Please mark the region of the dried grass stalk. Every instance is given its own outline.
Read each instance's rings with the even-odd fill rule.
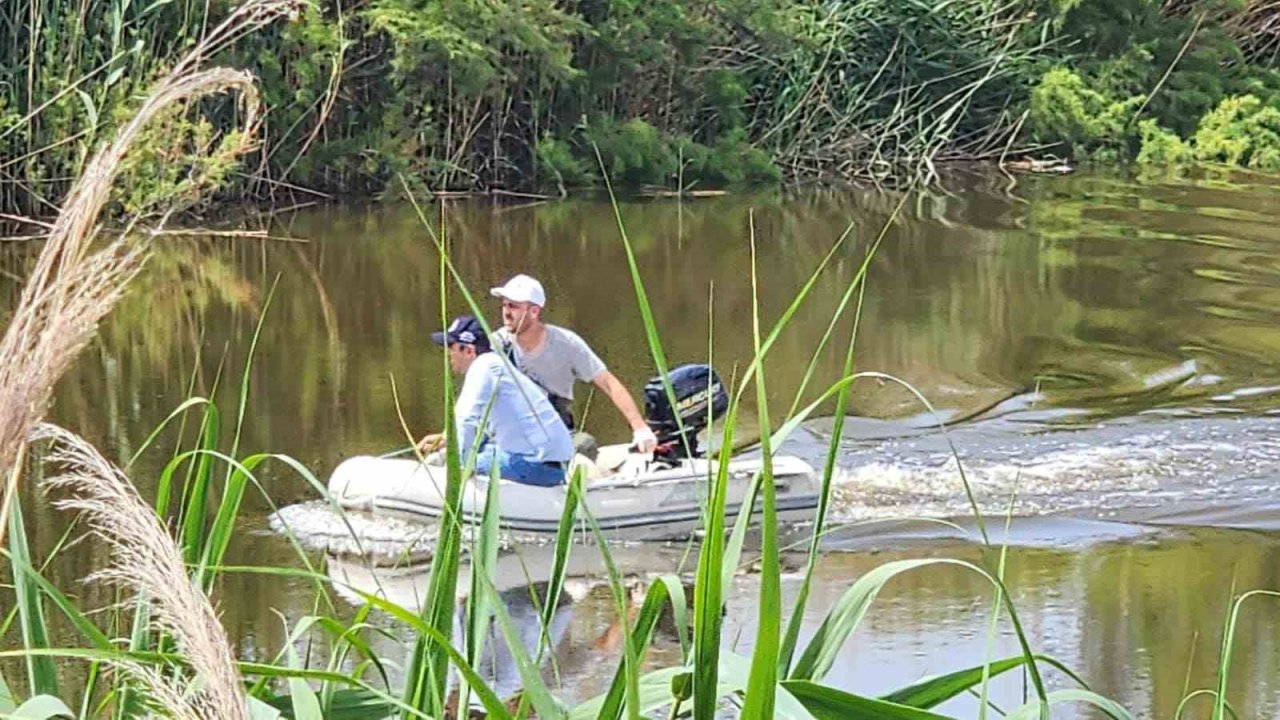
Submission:
[[[153,704],[167,716],[184,720],[248,720],[247,700],[224,630],[209,600],[188,576],[181,554],[153,509],[144,502],[126,476],[80,437],[55,425],[39,424],[30,439],[53,441],[46,461],[60,467],[62,474],[45,481],[45,488],[62,497],[53,503],[60,509],[82,513],[91,533],[102,539],[112,552],[109,565],[90,576],[88,580],[110,582],[147,599],[153,609],[152,622],[158,630],[172,637],[197,676],[193,683],[143,668],[130,666],[126,668],[144,688]]]
[[[222,68],[197,71],[199,63],[238,38],[297,8],[299,0],[249,0],[217,27],[154,88],[133,118],[89,161],[66,198],[0,344],[0,478],[9,478],[0,510],[0,541],[4,535],[9,506],[16,496],[20,454],[33,427],[46,415],[54,386],[94,334],[101,319],[112,309],[144,262],[154,233],[127,232],[91,253],[100,233],[99,218],[124,158],[148,124],[170,106],[222,92],[237,91],[246,130],[229,152],[237,155],[249,150],[260,115],[257,91],[249,73]]]

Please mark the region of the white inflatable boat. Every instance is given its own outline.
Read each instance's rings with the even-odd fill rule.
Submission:
[[[585,504],[603,532],[641,538],[685,537],[697,530],[716,468],[715,461],[695,457],[669,462],[626,452],[626,446],[601,447],[598,462],[589,465]],[[345,508],[392,515],[434,524],[444,512],[445,468],[415,459],[356,457],[341,462],[327,482],[331,497]],[[568,497],[568,486],[539,487],[498,479],[499,523],[507,531],[555,535]],[[792,522],[810,519],[819,499],[812,466],[799,458],[784,456],[773,458],[773,474],[779,520]],[[725,513],[730,522],[741,512],[753,478],[761,469],[760,459],[731,461]],[[484,513],[490,478],[473,476],[466,479],[462,499],[462,516],[466,522],[478,522]]]
[[[706,365],[687,365],[674,369],[665,381],[657,377],[645,387],[646,419],[659,439],[659,452],[652,456],[631,453],[626,445],[603,446],[593,461],[579,455],[569,473],[581,466],[587,479],[585,504],[603,532],[638,539],[686,537],[698,530],[719,460],[702,457],[697,436],[729,403],[716,372]],[[331,498],[345,508],[395,515],[434,524],[444,513],[445,467],[415,459],[367,457],[348,458],[335,469],[327,484]],[[555,535],[568,497],[567,486],[541,487],[499,479],[498,495],[500,524],[506,531]],[[775,456],[771,465],[780,522],[810,520],[820,497],[813,467],[799,457]],[[741,513],[753,480],[762,471],[761,459],[738,459],[729,462],[726,515],[730,523]],[[461,510],[464,521],[478,523],[484,513],[490,478],[477,476],[466,478]],[[758,501],[754,514],[762,512]]]

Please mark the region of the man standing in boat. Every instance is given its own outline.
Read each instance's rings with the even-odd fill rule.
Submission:
[[[489,339],[479,321],[468,314],[454,319],[446,330],[431,334],[435,344],[446,346],[452,370],[465,377],[454,408],[458,451],[464,462],[475,445],[480,443],[473,471],[480,476],[489,475],[495,464],[499,477],[529,485],[552,486],[565,483],[567,467],[574,454],[570,433],[547,397],[533,381],[492,352]],[[447,439],[435,433],[422,439],[418,448],[425,452],[437,450]]]
[[[579,335],[569,330],[542,322],[542,313],[546,300],[545,292],[540,282],[527,274],[517,274],[504,285],[491,289],[491,294],[502,299],[502,327],[495,334],[504,351],[521,371],[543,388],[566,425],[572,430],[576,429],[572,411],[574,382],[591,382],[606,395],[620,412],[633,432],[633,443],[640,452],[651,453],[657,445],[657,438],[644,419],[627,389],[607,368],[598,356]]]

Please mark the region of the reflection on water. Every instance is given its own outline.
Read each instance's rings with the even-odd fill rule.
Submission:
[[[1231,588],[1276,587],[1280,584],[1280,545],[1274,538],[1226,530],[1201,529],[1172,535],[1132,537],[1102,544],[1089,539],[1107,530],[1036,519],[1015,522],[1010,536],[1030,544],[1010,550],[1006,578],[1032,646],[1081,674],[1095,691],[1118,700],[1138,717],[1172,718],[1185,690],[1212,687],[1216,681],[1221,626],[1229,607]],[[884,694],[928,675],[963,669],[990,657],[1016,656],[1020,649],[1006,618],[990,643],[991,585],[975,573],[953,566],[935,566],[902,574],[887,585],[835,663],[827,679],[841,687],[869,695]],[[579,549],[552,625],[543,676],[568,703],[588,699],[606,690],[618,657],[620,639],[613,596],[600,580],[602,563],[590,545]],[[1280,690],[1273,680],[1280,669],[1280,644],[1272,630],[1280,617],[1279,605],[1263,598],[1246,607],[1241,616],[1228,695],[1240,717],[1273,717],[1280,709]],[[904,541],[906,528],[890,528],[893,543],[907,548],[828,553],[819,563],[801,637],[801,648],[853,579],[889,561],[920,558],[979,559],[972,543]],[[502,555],[493,579],[512,614],[513,624],[532,655],[538,647],[535,593],[541,603],[551,564],[551,548],[523,547]],[[428,585],[428,567],[370,569],[357,562],[331,560],[329,571],[335,593],[358,604],[357,590],[377,594],[413,610]],[[750,655],[759,588],[754,575],[739,575],[727,596],[725,637],[737,653]],[[261,623],[268,606],[249,603],[226,607],[224,617],[233,633],[256,639],[242,650],[265,652],[285,641],[284,629]],[[632,569],[628,588],[647,577],[681,570],[682,548],[622,548],[619,564]],[[647,665],[656,669],[679,661],[679,645],[673,626],[660,625]],[[1028,690],[1017,673],[993,681],[991,699],[1005,709],[1019,706]],[[485,669],[508,692],[517,686],[514,668],[499,637]],[[401,658],[413,644],[402,637],[370,637],[378,651],[390,659]],[[298,586],[278,608],[295,617],[308,613],[310,594]],[[783,571],[784,607],[799,592],[801,562],[799,558]],[[976,699],[961,696],[938,709],[955,717],[976,717]],[[1068,679],[1046,666],[1046,680],[1052,690],[1072,686]],[[1093,717],[1064,705],[1054,711],[1054,718]],[[1089,545],[1060,549],[1057,540],[1075,534]],[[854,542],[847,547],[863,547],[879,538]]]
[[[1185,690],[1212,687],[1216,680],[1220,627],[1228,611],[1231,588],[1278,587],[1280,548],[1272,539],[1230,531],[1202,530],[1155,542],[1133,541],[1092,546],[1079,551],[1035,547],[1012,551],[1006,578],[1032,646],[1066,663],[1105,696],[1116,698],[1137,717],[1172,718]],[[999,658],[1020,652],[1010,626],[1003,624],[994,650],[987,646],[992,597],[987,581],[959,568],[934,567],[896,578],[885,590],[829,676],[854,691],[875,694],[905,685],[923,676],[977,664],[991,652]],[[1240,717],[1274,717],[1280,709],[1280,690],[1273,681],[1280,662],[1280,646],[1272,629],[1280,616],[1280,606],[1264,600],[1246,608],[1237,632],[1246,642],[1237,646],[1228,693]],[[852,578],[890,560],[921,557],[954,557],[977,560],[972,549],[945,545],[869,554],[830,554],[824,558],[808,631],[815,631],[820,617]],[[1004,708],[1020,704],[1024,689],[1020,678],[997,679],[993,699]],[[976,701],[961,697],[939,710],[961,717],[976,717]],[[739,582],[732,605],[745,609],[755,602],[751,586]],[[1047,676],[1052,687],[1068,687],[1069,682],[1052,671]],[[1206,708],[1189,708],[1188,716],[1207,717]],[[1053,717],[1076,717],[1066,706]]]
[[[1201,632],[1195,671],[1206,673],[1233,562],[1239,588],[1272,587],[1270,534],[1215,534],[1153,543],[1137,525],[1191,523],[1274,531],[1280,448],[1275,444],[1280,378],[1280,187],[1251,175],[1159,186],[1104,176],[1027,179],[1007,194],[1005,178],[971,179],[911,199],[874,259],[858,337],[858,368],[889,373],[915,385],[938,409],[988,511],[1014,504],[1017,512],[1126,522],[1125,531],[1037,520],[1034,545],[1071,546],[1020,551],[1017,585],[1027,595],[1025,612],[1047,647],[1081,655],[1064,658],[1138,710],[1169,716],[1192,650],[1182,646]],[[442,355],[427,338],[440,322],[440,268],[432,243],[409,208],[329,208],[279,219],[270,231],[308,242],[179,238],[164,240],[145,272],[56,395],[55,418],[122,459],[188,394],[216,393],[230,434],[242,380],[249,381],[241,448],[292,454],[323,477],[343,456],[391,449],[405,442],[401,413],[415,435],[439,426]],[[854,315],[849,309],[823,350],[815,347],[897,198],[865,191],[624,204],[623,213],[670,361],[711,359],[726,377],[739,376],[752,351],[749,225],[754,221],[763,319],[778,318],[851,221],[855,226],[764,365],[773,410],[790,408],[813,359],[810,399],[837,378]],[[548,318],[582,332],[624,382],[635,390],[654,372],[612,212],[599,202],[575,201],[525,207],[449,204],[444,224],[455,267],[495,318],[487,288],[520,270],[542,277],[549,293]],[[965,513],[948,446],[910,394],[890,382],[858,384],[842,447],[839,514],[842,520]],[[885,675],[859,669],[897,643],[919,648],[920,666],[900,662],[893,672],[918,674],[951,657],[923,615],[984,607],[966,581],[941,573],[924,576],[937,593],[897,594],[885,613],[899,624],[851,653],[850,686]],[[226,578],[227,614],[246,648],[276,648],[282,637],[268,607],[293,608],[287,591],[261,579]],[[1274,711],[1274,681],[1244,681],[1275,675],[1271,640],[1243,634],[1240,692],[1257,712]],[[0,296],[10,308],[36,248],[8,244],[0,255]],[[66,524],[28,489],[25,504],[37,548],[51,548]],[[883,556],[856,553],[831,558],[824,582],[832,593]],[[279,505],[312,497],[308,484],[282,470],[267,470],[262,480]],[[592,397],[585,424],[606,442],[626,436],[609,403]],[[89,544],[54,565],[63,588],[101,561]],[[173,434],[168,432],[132,473],[145,492],[152,488]],[[819,419],[804,428],[791,449],[820,458],[831,422]],[[1123,539],[1117,546],[1082,543],[1071,527]],[[978,661],[982,621],[959,623],[977,635],[960,655]],[[245,371],[250,339],[264,310],[266,318],[251,369]],[[451,287],[445,295],[451,313],[464,308],[461,294]],[[255,499],[246,510],[259,523],[268,505]],[[275,542],[246,534],[242,549]]]

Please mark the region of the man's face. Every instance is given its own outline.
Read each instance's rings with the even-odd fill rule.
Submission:
[[[505,327],[512,332],[517,333],[524,328],[529,326],[540,314],[540,308],[532,302],[520,302],[504,299],[502,303],[502,318]]]
[[[450,365],[453,371],[460,374],[465,372],[471,361],[475,356],[475,350],[474,346],[458,343],[450,343],[448,348]]]

